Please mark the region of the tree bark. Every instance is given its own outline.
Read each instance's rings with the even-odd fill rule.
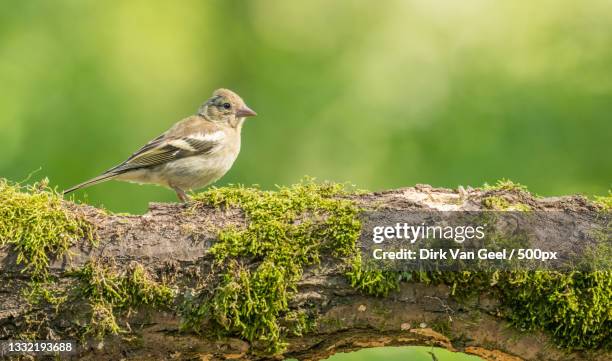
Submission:
[[[401,283],[399,290],[384,297],[366,296],[349,285],[337,260],[322,258],[321,264],[306,269],[291,303],[292,309],[307,303],[315,304],[318,315],[317,328],[301,337],[291,337],[282,356],[302,360],[320,360],[338,352],[347,352],[369,347],[413,345],[429,345],[480,356],[486,360],[609,360],[612,356],[609,352],[569,352],[556,348],[544,333],[519,331],[497,315],[498,301],[483,295],[470,301],[459,301],[452,297],[449,287],[444,285],[429,286],[418,283]],[[73,245],[69,256],[54,260],[50,265],[50,274],[61,278],[67,269],[82,266],[92,259],[114,264],[121,270],[136,261],[157,278],[170,278],[190,282],[205,282],[213,258],[205,251],[216,241],[219,230],[230,225],[243,226],[247,221],[241,209],[204,207],[189,210],[190,205],[151,203],[148,212],[142,215],[123,215],[111,214],[93,207],[66,202],[64,207],[83,216],[97,227],[98,246],[93,246],[84,241]],[[248,342],[235,338],[216,338],[179,331],[180,318],[173,312],[138,312],[122,319],[137,337],[138,342],[124,335],[107,337],[103,343],[94,343],[73,357],[87,360],[110,359],[118,360],[187,359],[211,360],[232,359],[259,360],[280,358],[253,351]],[[481,210],[483,197],[492,195],[523,204],[538,210],[562,210],[586,214],[590,217],[597,217],[598,211],[592,202],[580,196],[535,198],[525,192],[510,190],[483,191],[479,189],[453,190],[419,185],[415,187],[350,196],[366,209],[384,209],[390,212],[409,209],[454,210]],[[0,340],[13,338],[20,323],[32,310],[23,300],[20,290],[25,289],[29,280],[16,263],[11,248],[0,248]],[[446,324],[444,331],[434,331],[433,325]]]

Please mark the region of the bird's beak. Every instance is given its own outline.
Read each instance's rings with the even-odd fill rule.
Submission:
[[[255,116],[258,114],[253,110],[248,107],[249,106],[244,105],[236,112],[236,116],[239,117],[246,117]]]

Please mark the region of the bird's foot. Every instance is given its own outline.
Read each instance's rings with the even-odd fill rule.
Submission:
[[[177,196],[182,203],[186,203],[190,200],[189,196],[185,193],[185,191],[177,187],[172,187],[175,191],[177,195]]]

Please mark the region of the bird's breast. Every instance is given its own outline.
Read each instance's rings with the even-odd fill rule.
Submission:
[[[209,153],[185,158],[168,163],[164,167],[163,172],[170,185],[177,186],[184,189],[192,189],[204,187],[214,182],[220,178],[230,169],[237,157],[239,152],[239,144],[238,147],[221,147]]]

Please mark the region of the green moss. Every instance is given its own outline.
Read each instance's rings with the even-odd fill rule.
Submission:
[[[502,272],[393,272],[363,264],[355,244],[359,233],[358,210],[355,205],[342,198],[343,192],[333,186],[319,186],[307,183],[270,192],[245,187],[214,189],[196,197],[200,202],[218,206],[237,206],[244,210],[250,222],[246,229],[231,228],[223,230],[219,236],[220,241],[211,251],[223,267],[222,281],[213,291],[201,293],[189,299],[184,314],[186,324],[195,329],[200,328],[205,320],[211,320],[223,329],[253,342],[262,342],[271,351],[280,351],[283,346],[283,336],[291,331],[285,327],[288,313],[288,303],[305,266],[318,263],[321,252],[328,251],[346,260],[348,278],[352,286],[369,295],[384,296],[399,288],[400,282],[418,282],[426,284],[447,284],[451,289],[451,294],[459,300],[487,293],[501,301],[505,311],[504,315],[520,328],[541,329],[550,332],[559,345],[569,348],[605,348],[610,337],[610,279],[597,274],[574,274]],[[531,207],[521,204],[514,204],[502,197],[489,196],[483,202],[489,209],[528,211]],[[499,189],[526,189],[513,183],[505,182],[498,184]],[[257,261],[254,266],[245,266],[245,259]]]
[[[370,265],[363,265],[360,254],[358,254],[352,259],[350,269],[347,273],[351,286],[356,288],[369,295],[380,296],[387,296],[389,292],[399,289],[399,283],[401,276],[397,272],[381,270],[379,267],[374,267]]]
[[[353,201],[345,198],[347,191],[343,185],[329,183],[317,184],[310,180],[290,187],[279,187],[277,191],[265,191],[247,187],[214,188],[194,196],[196,206],[206,205],[230,207],[239,207],[244,211],[249,223],[245,229],[230,228],[222,230],[219,235],[219,241],[210,250],[224,271],[216,290],[202,290],[183,305],[184,327],[199,331],[203,322],[213,322],[227,332],[238,335],[264,348],[269,352],[277,352],[283,349],[285,334],[307,331],[307,316],[299,317],[289,311],[288,303],[306,266],[317,264],[323,251],[344,260],[352,258],[355,253],[355,242],[360,233],[361,224],[357,216],[359,210]],[[244,258],[255,262],[247,267],[242,263]]]
[[[90,316],[85,326],[81,335],[81,340],[84,340],[88,337],[93,337],[100,340],[109,335],[116,335],[123,331],[117,322],[113,307],[113,305],[104,300],[100,300],[100,301],[89,303],[90,311]]]
[[[522,203],[518,202],[520,203],[515,203],[507,210],[510,210],[522,212],[528,212],[532,210],[532,209],[529,205]]]
[[[499,287],[502,297],[503,303],[507,308],[506,316],[518,327],[525,329],[543,329],[552,334],[558,345],[572,349],[595,349],[612,347],[612,287],[612,271],[598,271],[587,273],[574,272],[567,274],[552,272],[530,271],[510,273],[500,281]]]
[[[503,191],[519,191],[528,192],[528,188],[524,185],[510,181],[512,180],[502,178],[502,179],[497,181],[494,185],[490,185],[486,183],[483,186],[483,190],[488,191],[502,190]]]
[[[165,285],[162,285],[151,279],[141,264],[135,264],[122,274],[120,274],[110,268],[102,266],[94,262],[90,262],[78,270],[72,271],[68,274],[74,277],[80,281],[79,294],[91,301],[106,301],[113,305],[113,307],[123,309],[145,305],[149,305],[155,308],[165,307],[171,304],[173,300],[173,291]]]
[[[510,201],[503,197],[499,196],[490,196],[483,198],[482,203],[484,207],[492,210],[501,211],[519,211],[526,212],[532,210],[530,206],[526,204],[518,202],[511,203]]]
[[[174,305],[175,292],[165,284],[156,282],[141,265],[135,263],[126,270],[120,273],[109,267],[105,267],[96,262],[92,261],[81,268],[65,272],[66,279],[72,280],[59,285],[51,277],[41,281],[30,282],[23,295],[30,309],[19,335],[27,340],[47,337],[39,332],[49,327],[49,305],[54,310],[55,316],[64,319],[70,325],[62,331],[67,338],[80,338],[84,344],[89,336],[102,340],[106,335],[128,332],[117,323],[117,316],[128,315],[141,309],[148,310],[172,310]]]
[[[594,203],[604,212],[611,212],[612,210],[612,190],[609,190],[607,196],[595,196],[594,199]]]
[[[485,294],[499,300],[502,307],[501,316],[509,320],[520,330],[543,330],[551,334],[557,345],[568,349],[609,349],[612,344],[612,272],[606,271],[561,273],[549,271],[477,272],[464,271],[462,272],[428,272],[426,276],[418,272],[413,272],[413,281],[428,284],[447,284],[451,289],[451,294],[460,302]]]
[[[194,209],[203,205],[241,208],[249,221],[245,228],[230,227],[219,231],[219,240],[210,251],[216,260],[215,271],[219,277],[193,293],[185,292],[180,312],[186,328],[202,331],[205,324],[229,334],[237,335],[270,352],[283,350],[285,336],[303,334],[316,326],[316,316],[307,309],[288,309],[305,267],[318,264],[323,254],[341,259],[351,286],[369,295],[384,296],[399,288],[400,282],[419,282],[425,284],[446,284],[458,301],[486,293],[500,301],[503,315],[521,329],[540,329],[550,333],[558,345],[570,349],[594,349],[612,347],[612,271],[564,274],[553,272],[391,272],[363,264],[356,243],[360,232],[359,209],[343,186],[335,184],[317,184],[307,181],[290,187],[281,187],[275,192],[243,187],[214,188],[195,196]],[[57,310],[83,299],[87,305],[87,321],[81,324],[82,335],[99,337],[123,332],[116,318],[140,306],[156,309],[172,308],[176,296],[168,286],[156,282],[137,264],[122,274],[93,262],[72,273],[74,284],[63,292],[46,275],[49,256],[64,254],[72,242],[80,238],[92,238],[92,227],[62,208],[58,195],[43,185],[33,186],[23,192],[21,187],[1,181],[0,189],[0,243],[13,246],[35,281],[24,295],[31,304],[46,302]],[[482,199],[485,207],[498,210],[529,210],[528,205],[514,204],[504,198],[491,195]],[[501,181],[487,190],[503,189],[525,191],[526,187],[507,181]],[[595,202],[601,210],[610,210],[612,196],[598,197]]]
[[[504,198],[503,197],[493,196],[488,196],[490,197],[485,197],[482,201],[483,206],[489,209],[500,210],[504,210],[510,207],[510,202]]]
[[[152,309],[168,309],[174,304],[174,291],[167,286],[154,281],[141,265],[136,264],[121,274],[107,267],[102,266],[94,262],[90,262],[80,269],[72,271],[67,274],[77,279],[77,285],[68,293],[73,301],[86,300],[88,304],[90,317],[83,330],[82,337],[93,336],[101,338],[108,334],[116,334],[123,331],[116,321],[116,315],[143,306],[147,306]]]
[[[37,281],[33,281],[29,283],[27,288],[24,288],[22,295],[30,307],[47,304],[54,306],[56,313],[59,308],[67,299],[66,294],[57,288],[57,286],[48,280],[45,282]]]
[[[47,187],[47,181],[26,187],[10,183],[4,179],[0,179],[0,246],[8,245],[12,247],[17,256],[17,263],[25,266],[24,271],[29,273],[33,278],[41,279],[46,277],[50,257],[61,257],[76,240],[85,239],[93,240],[93,226],[80,217],[70,212],[62,206],[62,198],[58,193]]]

